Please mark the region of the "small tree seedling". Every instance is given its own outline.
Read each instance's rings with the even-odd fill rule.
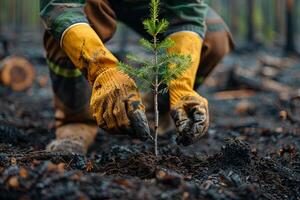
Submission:
[[[155,155],[158,156],[158,146],[157,142],[159,121],[158,98],[158,95],[167,92],[168,84],[173,80],[181,76],[184,71],[188,68],[191,62],[190,56],[176,54],[174,53],[169,54],[166,50],[175,45],[175,42],[169,38],[159,41],[158,35],[164,33],[168,29],[169,23],[166,19],[159,19],[159,14],[160,0],[151,0],[150,5],[150,14],[149,18],[143,21],[144,28],[153,40],[141,39],[140,44],[148,51],[150,51],[153,56],[152,58],[140,58],[132,55],[128,55],[127,58],[131,63],[135,63],[138,67],[133,67],[132,65],[120,62],[118,66],[120,70],[126,73],[140,83],[139,85],[142,89],[151,88],[154,98],[154,112],[155,116],[154,121],[154,129],[155,135],[154,139],[155,147]]]

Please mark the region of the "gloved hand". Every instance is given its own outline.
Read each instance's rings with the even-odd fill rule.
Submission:
[[[181,98],[175,105],[171,106],[171,116],[173,119],[177,128],[177,134],[178,132],[177,141],[178,144],[188,145],[192,144],[197,141],[208,131],[209,122],[208,103],[206,99],[196,93],[194,94],[186,95]]]
[[[150,131],[146,117],[144,107],[141,101],[141,98],[134,81],[125,74],[118,70],[116,66],[118,61],[104,45],[93,29],[88,24],[78,24],[66,30],[62,38],[61,45],[68,55],[76,67],[83,70],[87,69],[87,77],[93,88],[92,91],[92,95],[90,103],[91,111],[99,126],[111,133],[129,133],[133,136],[145,140],[149,137]]]
[[[171,112],[171,116],[175,123],[177,130],[177,143],[179,144],[188,145],[193,143],[200,139],[203,135],[207,132],[209,124],[209,120],[208,103],[206,99],[202,97],[193,90],[194,83],[200,60],[201,51],[202,45],[202,40],[196,33],[192,32],[178,32],[168,36],[175,42],[174,46],[168,49],[168,53],[175,53],[185,55],[190,55],[192,60],[191,65],[184,73],[181,77],[177,79],[172,81],[169,85],[170,102]]]
[[[94,116],[97,122],[100,127],[113,133],[130,133],[132,137],[137,137],[143,140],[145,140],[149,137],[150,133],[147,118],[146,118],[144,105],[142,104],[140,95],[135,84],[133,80],[126,75],[114,68],[113,69],[109,69],[99,75],[96,79],[93,88],[92,96],[91,101],[91,108]]]

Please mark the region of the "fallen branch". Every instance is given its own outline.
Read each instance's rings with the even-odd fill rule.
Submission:
[[[61,163],[59,162],[67,163],[72,162],[72,166],[76,166],[75,167],[80,169],[85,167],[86,163],[86,161],[84,155],[77,154],[71,153],[57,152],[39,151],[35,151],[37,152],[33,152],[26,154],[22,154],[4,153],[0,153],[0,160],[5,161],[9,161],[13,158],[15,159],[17,163],[20,162],[26,162],[36,160],[41,161],[46,160],[50,160],[55,163]]]
[[[260,57],[259,61],[262,65],[272,67],[277,69],[282,70],[289,67],[293,66],[295,63],[295,61],[293,59],[289,58],[284,58],[276,57],[267,55]]]
[[[251,97],[255,95],[257,93],[253,90],[245,89],[239,89],[241,90],[236,90],[224,91],[218,92],[214,94],[214,98],[218,100],[224,100],[241,99],[246,99]]]
[[[239,68],[235,68],[232,73],[231,81],[238,85],[242,85],[250,89],[262,91],[271,92],[281,93],[292,94],[294,93],[294,89],[287,85],[278,82],[268,78],[257,76],[250,71],[245,69]]]

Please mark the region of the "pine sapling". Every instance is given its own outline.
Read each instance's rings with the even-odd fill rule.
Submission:
[[[147,51],[151,52],[153,56],[151,59],[145,58],[139,58],[132,55],[128,55],[127,58],[131,63],[135,63],[138,67],[134,67],[131,65],[120,62],[118,66],[120,70],[121,70],[138,81],[139,85],[142,89],[151,88],[154,99],[154,128],[155,136],[154,140],[155,146],[155,155],[158,156],[158,146],[157,142],[159,121],[158,98],[158,95],[168,91],[168,85],[172,80],[176,79],[181,76],[184,71],[188,68],[191,62],[190,56],[181,55],[173,53],[169,55],[166,50],[176,44],[174,41],[168,38],[161,41],[160,42],[158,36],[163,33],[168,29],[169,23],[166,19],[159,19],[159,12],[160,0],[151,0],[150,5],[150,14],[149,18],[143,21],[144,28],[147,32],[152,38],[152,40],[141,39],[140,43]]]

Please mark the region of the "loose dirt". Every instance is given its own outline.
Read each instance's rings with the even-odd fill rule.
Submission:
[[[281,98],[279,94],[256,91],[254,95],[246,98],[247,104],[244,99],[219,100],[214,98],[216,88],[208,87],[203,89],[202,94],[208,97],[210,103],[211,125],[209,132],[201,141],[191,146],[185,147],[176,145],[175,133],[171,131],[159,138],[159,157],[155,157],[153,153],[153,145],[150,141],[143,143],[125,136],[112,136],[100,131],[95,142],[87,157],[74,154],[52,153],[44,151],[45,146],[54,138],[52,96],[49,83],[41,87],[36,82],[34,87],[26,93],[15,93],[0,85],[0,199],[216,199],[220,200],[227,199],[300,199],[300,124],[296,121],[289,120],[285,113],[297,119],[300,106],[295,100]],[[296,66],[281,73],[280,79],[295,83],[288,78],[292,70],[300,69],[300,61]],[[36,74],[43,76],[47,73],[47,69],[42,67]],[[299,78],[295,74],[291,77],[298,81],[300,77],[298,72]]]

